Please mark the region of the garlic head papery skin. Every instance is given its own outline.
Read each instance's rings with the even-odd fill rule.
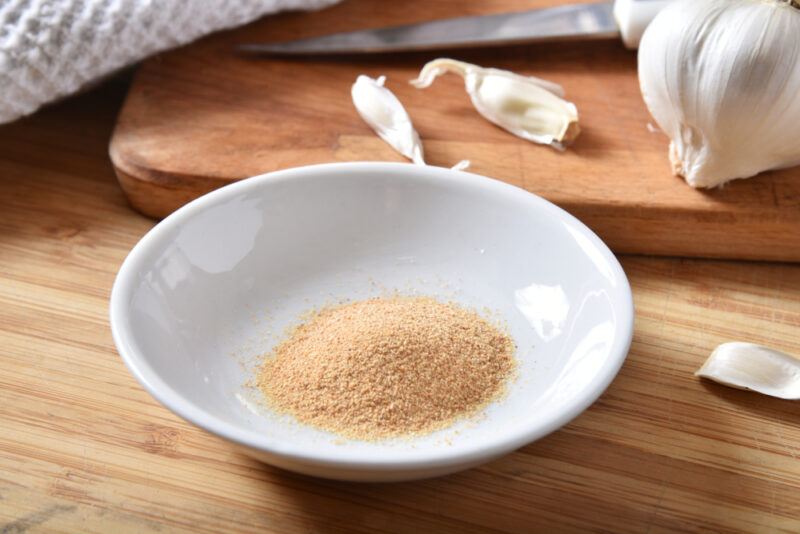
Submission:
[[[417,132],[414,128],[410,118],[404,107],[392,92],[384,86],[385,76],[374,79],[364,75],[359,75],[351,90],[352,101],[361,118],[388,144],[401,154],[411,160],[416,164],[425,165],[424,156],[421,140]]]
[[[695,375],[715,381],[722,384],[741,389],[745,389],[780,398],[794,400],[800,399],[800,360],[782,352],[752,343],[730,342],[718,346]]]
[[[638,67],[640,87],[647,107],[660,128],[671,140],[669,156],[675,174],[683,176],[690,186],[698,188],[714,187],[733,179],[749,177],[766,170],[800,165],[800,14],[796,0],[678,0],[662,10],[649,25],[643,35],[638,52]]]
[[[417,79],[410,82],[417,88],[428,88],[438,76],[448,72],[460,75],[464,80],[466,90],[476,110],[486,119],[517,136],[530,141],[562,149],[578,135],[579,131],[577,110],[574,104],[563,99],[564,91],[559,85],[534,77],[523,76],[509,71],[483,67],[447,58],[440,58],[427,63],[422,69]]]

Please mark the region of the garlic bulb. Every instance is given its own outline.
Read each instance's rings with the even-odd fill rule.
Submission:
[[[538,78],[522,76],[508,71],[481,67],[452,59],[442,58],[431,61],[424,66],[416,80],[410,82],[418,88],[428,88],[439,75],[449,72],[456,73],[464,78],[466,89],[476,110],[488,120],[514,134],[529,141],[553,146],[560,149],[573,140],[579,133],[577,108],[573,104],[563,99],[563,89],[556,84]]]
[[[669,5],[659,13],[646,30],[641,41],[638,56],[639,81],[643,97],[654,119],[671,140],[669,155],[675,174],[683,176],[692,187],[714,187],[732,179],[749,177],[766,170],[800,165],[800,11],[795,0],[679,0]]]
[[[425,165],[423,150],[419,135],[414,128],[405,109],[393,93],[384,87],[385,76],[374,79],[364,75],[359,75],[351,90],[352,99],[357,111],[364,121],[387,143],[404,156],[412,160],[416,164]]]
[[[785,399],[800,399],[800,360],[781,352],[751,343],[733,342],[720,345],[712,353],[704,364],[694,375],[710,379],[722,384],[742,389],[747,389],[768,395]]]

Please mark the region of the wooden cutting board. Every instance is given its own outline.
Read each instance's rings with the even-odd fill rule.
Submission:
[[[269,17],[238,30],[218,34],[191,45],[147,60],[140,68],[119,117],[109,151],[120,182],[132,205],[145,214],[160,218],[199,195],[241,178],[283,168],[332,161],[403,160],[366,127],[351,104],[350,87],[358,74],[387,75],[389,86],[406,106],[423,140],[429,164],[447,166],[469,158],[472,171],[512,183],[549,199],[584,220],[617,252],[791,261],[800,261],[800,169],[772,172],[710,191],[694,190],[669,172],[666,137],[647,128],[650,118],[640,96],[636,74],[636,54],[615,41],[558,43],[474,51],[451,51],[447,54],[474,63],[539,76],[560,83],[579,110],[583,132],[573,146],[563,153],[521,140],[486,122],[472,108],[459,77],[442,77],[428,90],[417,90],[407,83],[435,53],[398,54],[366,57],[285,59],[239,56],[233,49],[239,43],[279,40],[455,16],[507,12],[558,4],[561,0],[491,0],[471,2],[455,0],[387,2],[380,0],[349,0],[318,13],[294,13]]]

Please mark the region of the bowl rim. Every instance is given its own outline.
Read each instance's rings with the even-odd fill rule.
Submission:
[[[583,223],[563,209],[532,193],[498,180],[467,172],[438,167],[389,162],[345,162],[311,165],[275,171],[238,181],[208,193],[184,205],[150,229],[131,250],[121,265],[111,291],[109,316],[113,340],[125,364],[140,384],[163,406],[194,425],[237,444],[298,463],[357,470],[362,469],[390,471],[423,469],[480,462],[505,454],[543,437],[571,421],[588,408],[607,388],[618,373],[627,356],[633,336],[634,308],[629,282],[620,263],[601,239]],[[128,325],[128,306],[139,279],[138,274],[153,252],[170,239],[170,230],[206,208],[247,191],[269,186],[283,181],[349,175],[353,173],[381,173],[406,179],[410,175],[421,181],[448,181],[452,187],[474,187],[495,195],[500,194],[524,200],[580,232],[600,252],[619,284],[619,299],[614,300],[616,316],[614,340],[601,371],[592,383],[556,414],[545,420],[529,419],[492,439],[457,448],[409,449],[397,450],[394,458],[374,457],[343,447],[335,453],[321,453],[302,443],[287,443],[222,419],[200,408],[175,390],[158,375],[139,351]]]

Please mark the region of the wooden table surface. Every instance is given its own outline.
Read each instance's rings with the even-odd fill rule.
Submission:
[[[617,532],[713,531],[800,532],[800,405],[699,381],[692,374],[716,344],[731,340],[756,341],[800,355],[800,265],[622,257],[632,284],[638,314],[632,350],[617,379],[597,403],[568,426],[537,442],[488,465],[448,477],[413,483],[368,485],[317,480],[280,471],[235,452],[228,444],[186,423],[156,403],[131,376],[116,353],[109,330],[107,302],[114,275],[127,252],[154,223],[129,209],[107,157],[108,138],[126,86],[119,80],[0,129],[0,532],[295,531],[568,531],[603,530]]]

